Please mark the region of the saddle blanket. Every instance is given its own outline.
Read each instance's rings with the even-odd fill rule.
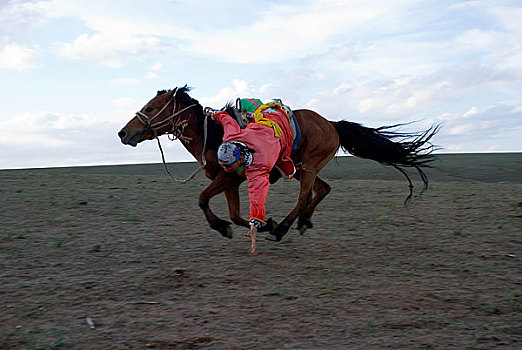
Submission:
[[[264,105],[261,100],[252,98],[237,98],[235,108],[227,108],[227,112],[229,112],[243,129],[251,122],[253,121],[257,110],[261,107],[261,112],[265,111],[270,112],[281,112],[277,110],[272,107],[280,107],[289,119],[289,123],[293,136],[292,150],[296,149],[301,137],[301,131],[294,113],[288,106],[284,105],[280,99],[277,99],[272,102]]]

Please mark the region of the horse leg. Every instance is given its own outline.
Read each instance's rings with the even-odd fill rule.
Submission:
[[[316,177],[313,187],[314,195],[311,202],[308,206],[299,217],[298,221],[298,225],[297,229],[299,230],[300,234],[302,234],[309,228],[313,227],[311,220],[311,218],[318,204],[327,196],[331,189],[331,187],[324,181],[318,177]]]
[[[239,189],[239,185],[225,190],[225,194],[227,201],[229,213],[230,218],[234,224],[245,227],[249,228],[249,222],[241,217],[240,212],[240,202]]]
[[[316,176],[316,172],[311,170],[306,170],[301,172],[300,177],[300,191],[296,207],[292,210],[286,218],[274,229],[270,231],[270,234],[274,236],[276,241],[280,241],[282,238],[288,231],[298,216],[302,215],[303,211],[311,204],[312,198],[312,192],[313,186],[315,182]]]
[[[231,227],[230,228],[231,223],[225,220],[218,218],[211,210],[209,206],[210,199],[220,193],[224,191],[227,186],[230,182],[230,178],[225,176],[223,173],[214,178],[208,187],[200,193],[199,200],[199,206],[203,211],[208,222],[211,228],[218,231],[223,236],[227,238],[232,238],[233,234]]]

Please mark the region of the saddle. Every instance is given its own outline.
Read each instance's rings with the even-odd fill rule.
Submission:
[[[226,112],[236,120],[239,126],[243,129],[254,120],[254,113],[259,107],[263,106],[269,108],[269,104],[265,105],[258,99],[237,98],[235,105],[228,105],[226,108]],[[283,104],[281,99],[275,99],[270,103],[275,103],[281,106],[281,108],[286,114],[289,119],[289,123],[293,137],[292,150],[296,149],[301,136],[301,132],[296,118],[291,108],[284,104]]]

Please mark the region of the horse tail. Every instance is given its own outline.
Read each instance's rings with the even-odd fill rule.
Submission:
[[[356,123],[345,121],[340,121],[336,122],[332,122],[340,138],[340,145],[343,150],[355,156],[374,160],[384,165],[394,167],[404,175],[408,181],[410,191],[408,196],[405,201],[405,205],[410,201],[413,195],[413,185],[411,180],[407,173],[403,168],[415,168],[419,174],[424,185],[420,195],[428,188],[428,179],[422,168],[427,168],[431,167],[431,163],[437,158],[431,153],[437,149],[430,141],[433,136],[439,131],[441,125],[433,125],[427,130],[419,132],[409,133],[398,132],[392,130],[403,125],[403,124],[373,128],[366,127]]]

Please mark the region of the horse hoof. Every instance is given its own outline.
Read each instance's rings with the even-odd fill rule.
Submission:
[[[298,224],[297,228],[301,235],[304,234],[305,231],[310,228],[313,228],[313,224],[312,223],[309,219],[303,218],[299,218]]]
[[[222,236],[230,239],[233,238],[233,231],[231,227],[231,223],[228,222],[222,219],[220,223],[219,221],[219,225],[211,225],[211,228],[219,232]]]
[[[270,241],[277,242],[281,241],[281,237],[279,236],[277,236],[272,234],[267,234],[269,235],[265,236],[265,239]]]
[[[231,227],[229,226],[227,226],[224,232],[220,232],[224,238],[225,237],[231,239],[233,238],[233,231]]]
[[[274,229],[269,231],[267,236],[265,238],[268,240],[276,242],[280,242],[282,239],[282,238],[286,232],[282,233],[278,230],[276,229]]]

